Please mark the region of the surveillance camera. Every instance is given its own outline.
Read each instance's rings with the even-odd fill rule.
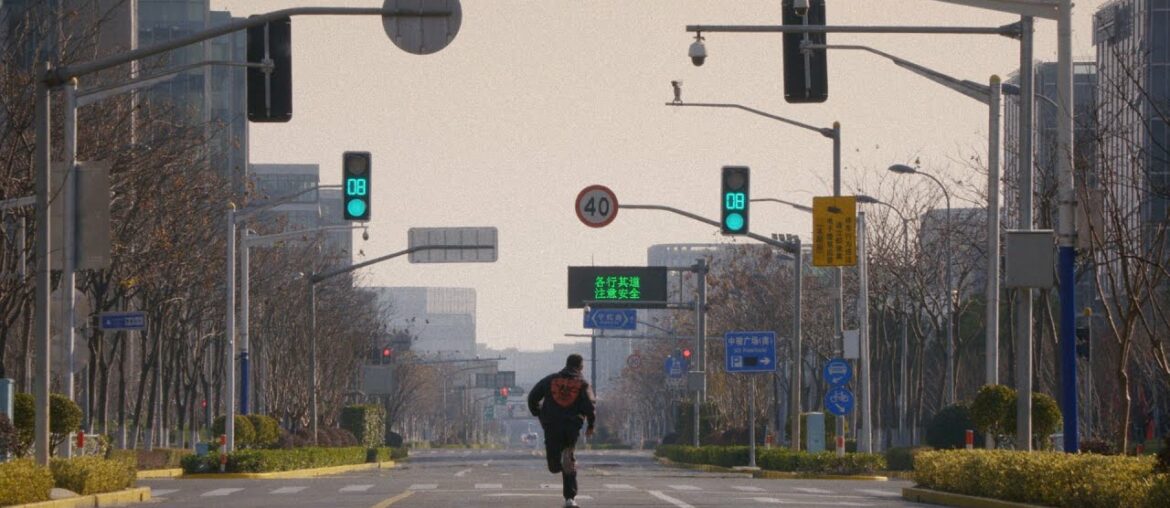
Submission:
[[[695,66],[702,66],[704,63],[707,56],[707,51],[700,35],[689,47],[688,54]]]
[[[793,0],[793,8],[795,13],[799,16],[807,16],[810,6],[810,0]]]

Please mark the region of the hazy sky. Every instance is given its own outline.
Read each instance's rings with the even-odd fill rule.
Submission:
[[[366,270],[365,284],[389,286],[456,286],[476,288],[478,299],[478,340],[496,347],[547,348],[568,333],[581,333],[581,311],[566,309],[567,265],[644,265],[650,244],[726,241],[714,228],[661,212],[626,209],[605,229],[587,228],[576,219],[572,200],[585,185],[604,184],[613,189],[622,203],[671,205],[713,218],[718,214],[719,167],[729,163],[752,167],[752,195],[809,203],[813,195],[831,194],[831,145],[826,137],[743,112],[663,106],[672,96],[669,80],[682,79],[684,101],[739,103],[819,126],[842,122],[844,182],[857,182],[893,163],[921,158],[924,170],[963,179],[971,171],[951,161],[986,149],[987,107],[864,52],[838,51],[829,53],[829,99],[825,104],[789,105],[783,101],[781,38],[778,34],[705,34],[709,57],[704,67],[694,67],[687,57],[687,24],[780,24],[779,0],[464,0],[462,29],[450,47],[428,57],[405,53],[388,41],[378,18],[322,17],[293,20],[294,119],[288,124],[251,125],[251,158],[254,163],[320,163],[322,183],[339,183],[341,152],[362,149],[373,153],[373,200],[369,242],[354,238],[366,259],[405,248],[410,227],[494,226],[499,228],[499,262],[492,264],[412,264],[396,259]],[[1018,66],[1018,42],[995,36],[829,35],[829,44],[866,44],[963,79],[985,83],[992,73],[1007,78]],[[829,0],[828,24],[997,26],[1017,21],[1018,17],[930,0]],[[756,233],[795,233],[809,239],[810,217],[785,207],[760,202],[753,207],[751,226]],[[241,16],[299,5],[380,6],[381,0],[212,0],[213,7]],[[1092,57],[1091,16],[1104,0],[1077,1],[1074,23],[1074,57]],[[1037,20],[1036,58],[1055,60],[1055,22]]]

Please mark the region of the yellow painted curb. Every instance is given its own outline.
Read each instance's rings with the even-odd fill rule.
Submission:
[[[920,488],[912,488],[908,487],[902,489],[902,498],[912,502],[933,504],[966,508],[1042,508],[1041,506],[966,495],[943,492]]]
[[[397,464],[391,460],[386,462],[370,463],[295,470],[287,471],[256,473],[207,473],[185,474],[178,478],[184,479],[288,479],[307,478],[351,472],[393,468]]]
[[[96,507],[119,506],[148,501],[151,499],[151,488],[140,487],[114,492],[90,495],[19,505],[15,505],[8,508],[91,508]]]
[[[179,467],[174,469],[162,469],[140,470],[136,473],[138,479],[148,479],[171,478],[179,477],[183,474],[183,470]]]

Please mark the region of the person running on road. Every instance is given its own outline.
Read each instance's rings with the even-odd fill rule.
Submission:
[[[545,435],[546,455],[549,472],[562,473],[563,485],[564,507],[570,508],[579,506],[575,501],[578,488],[577,481],[577,471],[574,451],[583,422],[587,420],[586,437],[592,437],[595,424],[595,398],[589,383],[582,377],[583,359],[580,354],[572,354],[567,357],[565,369],[547,376],[537,383],[529,393],[527,401],[531,414],[539,418]]]

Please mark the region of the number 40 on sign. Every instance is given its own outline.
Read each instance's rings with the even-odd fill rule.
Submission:
[[[580,221],[587,226],[598,228],[608,225],[615,219],[618,211],[618,201],[613,191],[603,185],[592,185],[582,190],[577,196],[575,204],[575,211]]]

